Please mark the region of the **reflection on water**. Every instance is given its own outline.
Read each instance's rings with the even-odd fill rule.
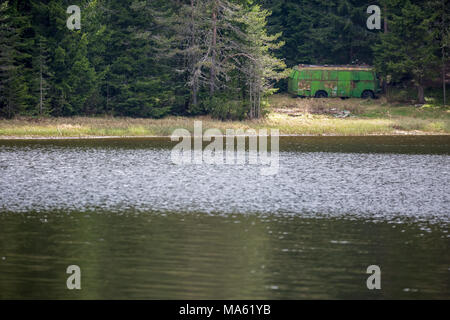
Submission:
[[[145,139],[80,141],[0,141],[0,298],[104,298],[235,299],[368,298],[450,298],[449,210],[449,137],[389,137],[347,138],[327,137],[323,138],[281,138],[280,173],[276,176],[266,177],[259,175],[259,167],[198,165],[176,166],[170,163],[170,141]],[[82,291],[66,290],[66,266],[78,264],[82,271]],[[366,268],[374,263],[382,269],[382,291],[369,291],[366,287]]]

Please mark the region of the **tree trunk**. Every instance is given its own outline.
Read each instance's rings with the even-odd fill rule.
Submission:
[[[107,112],[111,111],[109,109],[109,79],[107,75],[106,86],[106,108]]]
[[[210,91],[211,97],[214,93],[215,89],[215,77],[216,75],[215,70],[216,52],[217,32],[217,15],[216,8],[213,9],[212,18],[213,27],[212,34],[212,44],[211,42],[212,50],[211,66],[210,73]]]
[[[39,110],[39,114],[42,115],[43,111],[43,78],[42,71],[43,73],[42,66],[42,61],[41,59],[40,72],[40,99]]]
[[[254,110],[253,101],[252,84],[253,83],[250,83],[249,88],[249,93],[250,109],[250,119],[253,119],[254,116],[253,111]]]
[[[197,87],[198,89],[198,84],[197,79],[194,79],[194,82],[192,90],[193,90],[192,97],[193,101],[193,105],[196,107],[198,104],[198,97],[197,99],[198,94],[197,91],[198,93]]]
[[[383,9],[384,11],[384,20],[383,18],[384,26],[384,33],[386,34],[388,33],[388,29],[387,12],[387,7],[385,4]],[[382,82],[382,90],[385,95],[387,95],[387,81],[386,76],[384,76]]]
[[[41,42],[39,43],[40,47],[40,98],[39,111],[39,115],[42,115],[43,111],[43,61],[42,48],[42,44]]]
[[[350,40],[350,45],[349,60],[349,64],[353,64],[353,48],[352,43]]]
[[[445,33],[446,27],[445,29],[446,24],[445,17],[445,5],[444,0],[442,2],[443,17],[442,18],[442,44],[442,72],[443,92],[443,104],[445,108],[446,106],[446,80],[445,51],[445,43],[444,41]]]
[[[261,90],[258,89],[258,93],[257,108],[257,118],[260,118],[261,116]]]
[[[420,104],[424,104],[425,103],[424,94],[424,89],[423,85],[419,84],[417,88],[418,88],[418,101]]]
[[[195,46],[196,40],[195,17],[194,10],[195,12],[195,1],[191,0],[191,44],[190,42],[191,47]],[[194,73],[193,85],[192,90],[192,102],[195,108],[198,104],[198,82],[197,77]],[[189,68],[193,68],[192,69],[190,69],[195,71],[194,63],[195,65],[195,58],[192,53],[190,55]]]
[[[446,76],[445,59],[445,53],[444,44],[442,47],[442,73],[443,91],[443,104],[445,108],[446,106]]]

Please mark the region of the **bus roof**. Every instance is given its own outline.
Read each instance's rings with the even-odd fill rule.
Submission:
[[[373,69],[373,67],[372,66],[362,65],[305,65],[301,64],[297,66],[298,71],[299,70],[360,70],[369,71]]]

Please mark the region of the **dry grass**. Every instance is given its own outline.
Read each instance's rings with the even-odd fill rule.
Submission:
[[[42,137],[75,137],[98,136],[170,136],[175,129],[184,128],[193,132],[194,121],[198,120],[202,121],[203,128],[218,128],[224,131],[228,128],[233,129],[241,128],[245,129],[253,127],[254,122],[224,122],[215,120],[209,117],[204,116],[195,118],[181,117],[169,117],[162,119],[157,119],[98,117],[81,117],[59,118],[18,118],[10,120],[0,120],[0,136],[19,136]]]
[[[212,128],[219,128],[223,133],[227,129],[245,129],[278,128],[281,134],[314,135],[361,135],[384,134],[450,134],[450,113],[449,109],[436,108],[424,106],[420,108],[412,106],[394,106],[389,104],[383,99],[369,101],[358,99],[302,99],[280,94],[271,98],[272,109],[265,119],[251,120],[240,122],[222,122],[205,116],[193,118],[183,117],[169,117],[162,119],[145,119],[98,117],[44,118],[20,118],[9,120],[0,120],[0,136],[7,137],[78,137],[101,136],[169,136],[175,129],[184,128],[193,133],[193,125],[195,120],[202,120],[203,129]],[[340,118],[344,109],[346,118]]]
[[[401,105],[388,103],[384,97],[376,100],[348,99],[307,99],[295,98],[289,95],[279,94],[271,98],[272,111],[267,119],[272,121],[287,133],[294,128],[294,133],[299,133],[299,126],[308,134],[334,134],[351,135],[412,133],[433,134],[450,134],[450,109],[425,105],[418,107],[411,105]]]

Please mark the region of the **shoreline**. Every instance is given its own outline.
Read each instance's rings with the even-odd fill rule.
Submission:
[[[102,116],[44,117],[21,117],[10,119],[0,119],[0,140],[35,139],[122,139],[141,138],[156,139],[169,138],[176,129],[186,129],[192,137],[195,121],[201,121],[202,132],[215,127],[224,137],[227,129],[246,130],[252,129],[258,132],[262,129],[270,130],[278,129],[280,137],[298,136],[300,137],[331,136],[422,136],[426,135],[445,136],[450,135],[450,108],[428,106],[416,107],[412,105],[398,105],[389,103],[385,99],[373,100],[351,99],[344,100],[328,99],[298,99],[285,94],[278,94],[270,97],[270,106],[265,117],[259,119],[235,120],[219,120],[207,115],[187,116],[170,116],[160,119]]]
[[[153,135],[131,136],[103,136],[94,135],[90,136],[0,136],[0,141],[3,140],[86,140],[117,139],[170,139],[172,136],[164,135]],[[354,135],[332,134],[333,133],[325,134],[279,134],[279,138],[292,137],[371,137],[382,136],[384,137],[389,136],[393,137],[412,136],[450,136],[450,133],[446,133],[417,131],[413,132],[409,131],[398,131],[400,132],[388,133],[375,133],[360,135]],[[217,137],[226,138],[226,135],[218,135]],[[243,135],[234,135],[235,138]],[[185,137],[195,137],[192,135],[190,136],[182,136]]]

